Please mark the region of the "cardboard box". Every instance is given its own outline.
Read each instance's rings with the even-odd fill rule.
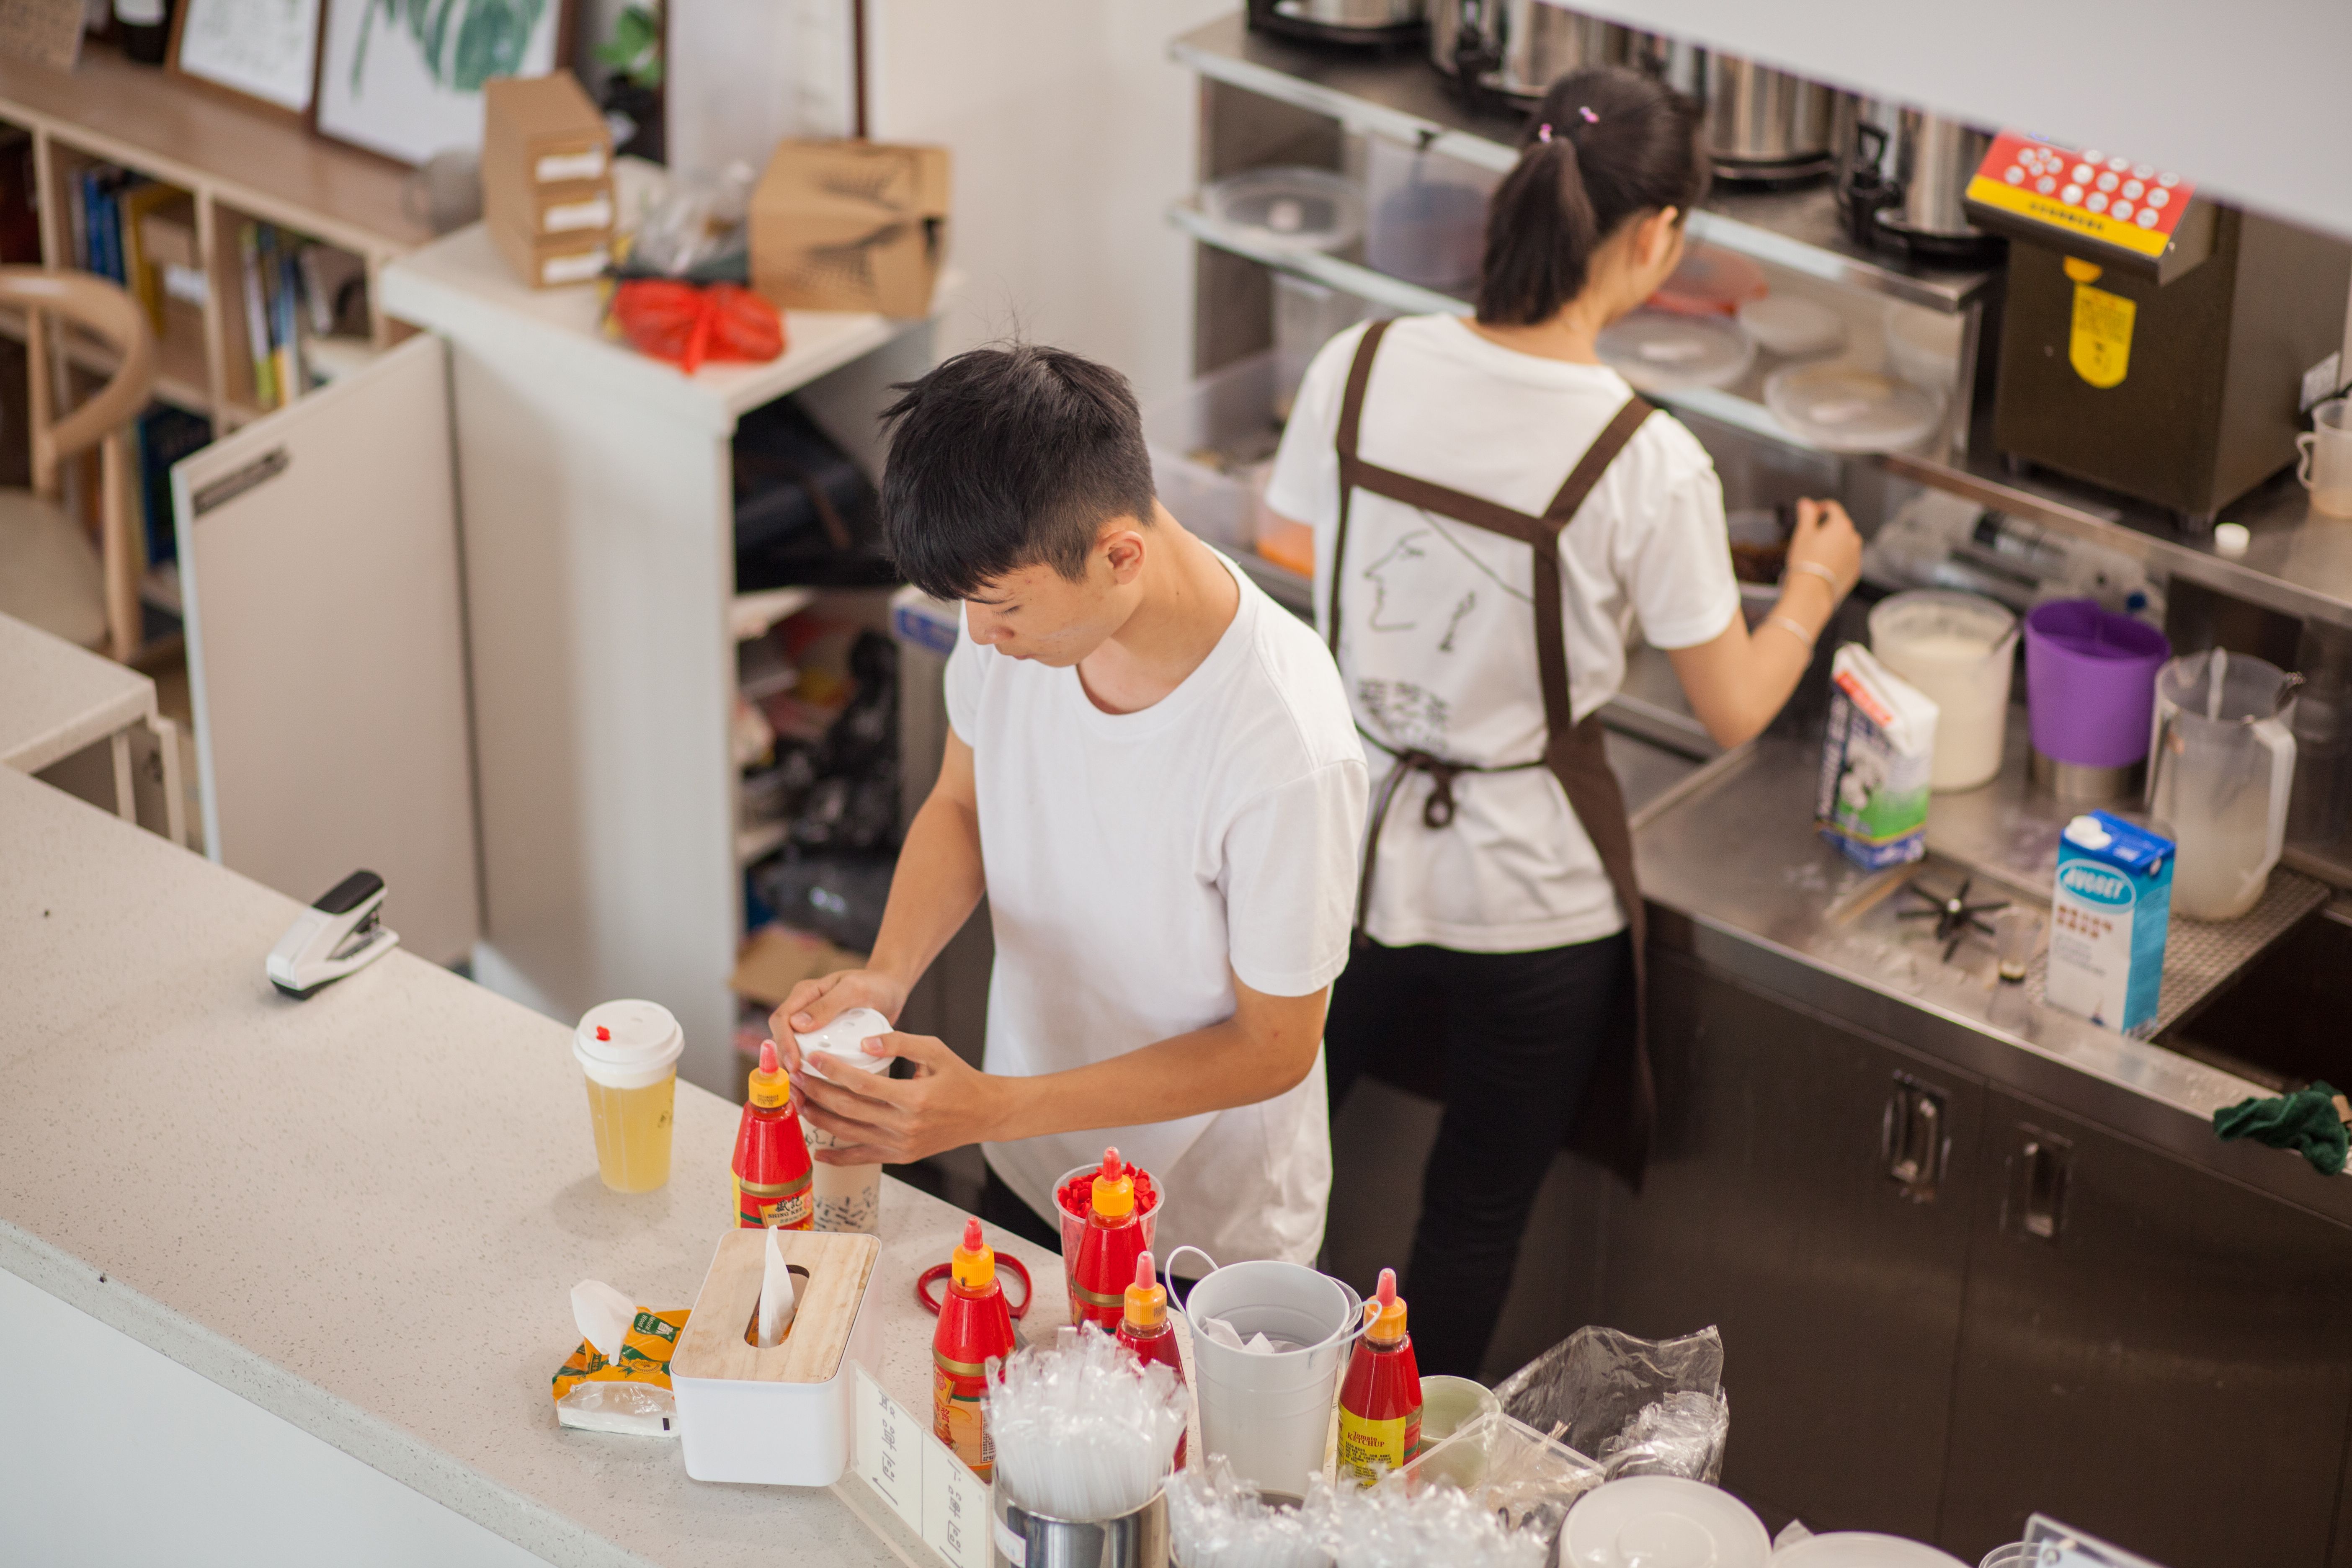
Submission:
[[[750,198],[749,239],[752,287],[780,308],[876,312],[902,319],[928,314],[937,275],[946,252],[950,165],[948,149],[845,141],[788,141],[780,144]]]
[[[502,225],[489,225],[488,233],[516,274],[533,288],[558,287],[589,281],[602,275],[610,263],[610,243],[604,233],[562,235],[537,241]]]

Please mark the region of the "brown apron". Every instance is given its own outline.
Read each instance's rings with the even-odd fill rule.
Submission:
[[[1607,761],[1599,713],[1573,721],[1562,616],[1559,536],[1603,472],[1654,409],[1638,396],[1628,400],[1578,461],[1541,517],[1530,516],[1477,496],[1379,467],[1358,455],[1360,416],[1370,374],[1388,321],[1369,325],[1349,368],[1337,433],[1340,498],[1330,572],[1328,640],[1335,661],[1339,656],[1341,587],[1351,499],[1358,488],[1529,545],[1533,554],[1532,582],[1540,686],[1549,735],[1542,758],[1494,770],[1452,762],[1415,750],[1397,752],[1366,736],[1393,758],[1368,826],[1356,921],[1360,941],[1369,906],[1377,846],[1391,801],[1407,773],[1423,772],[1433,783],[1423,816],[1432,829],[1450,825],[1454,813],[1454,781],[1464,773],[1549,767],[1600,857],[1628,923],[1634,982],[1632,1030],[1606,1044],[1596,1064],[1569,1143],[1639,1185],[1655,1118],[1655,1089],[1646,1043],[1645,910],[1634,871],[1632,834],[1619,781]]]

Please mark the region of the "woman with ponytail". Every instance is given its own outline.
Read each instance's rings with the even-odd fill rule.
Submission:
[[[1501,1310],[1535,1194],[1564,1137],[1637,1184],[1647,1152],[1654,1098],[1641,1030],[1643,913],[1622,794],[1603,755],[1598,711],[1622,684],[1628,625],[1669,654],[1695,714],[1725,747],[1752,739],[1776,716],[1811,659],[1814,641],[1858,576],[1861,541],[1835,503],[1800,502],[1783,595],[1751,636],[1740,612],[1716,471],[1687,429],[1645,405],[1595,353],[1596,334],[1653,294],[1681,258],[1686,216],[1706,193],[1708,166],[1695,106],[1643,75],[1609,68],[1563,78],[1534,115],[1520,158],[1492,200],[1475,320],[1438,315],[1369,324],[1327,344],[1302,383],[1266,497],[1270,509],[1315,531],[1318,623],[1342,670],[1376,784],[1357,904],[1357,949],[1336,987],[1325,1036],[1334,1111],[1368,1063],[1441,1041],[1446,1101],[1406,1276],[1423,1369],[1475,1376]]]

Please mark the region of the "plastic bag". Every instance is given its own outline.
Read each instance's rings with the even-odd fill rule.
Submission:
[[[611,304],[611,321],[639,353],[676,363],[688,375],[710,361],[766,362],[782,355],[785,341],[782,316],[766,300],[730,282],[700,286],[657,278],[625,280],[616,286]]]
[[[756,173],[748,163],[737,161],[717,177],[691,175],[673,178],[667,193],[637,227],[626,259],[632,274],[706,281],[718,275],[740,279],[740,258],[745,249],[744,225]],[[730,258],[737,268],[725,268]]]
[[[1674,1474],[1713,1483],[1719,1479],[1728,1416],[1720,1384],[1724,1353],[1720,1332],[1714,1327],[1666,1342],[1644,1341],[1612,1329],[1591,1326],[1580,1330],[1507,1378],[1496,1391],[1507,1413],[1542,1432],[1561,1425],[1561,1442],[1602,1462],[1607,1474]],[[1670,1402],[1676,1394],[1698,1397]]]

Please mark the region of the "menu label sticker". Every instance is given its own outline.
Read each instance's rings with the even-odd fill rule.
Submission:
[[[989,1568],[990,1489],[934,1436],[925,1436],[929,1446],[924,1467],[923,1540],[954,1568]]]
[[[862,1366],[856,1367],[856,1473],[919,1534],[923,1531],[925,1444],[932,1441],[919,1421],[887,1394]]]

